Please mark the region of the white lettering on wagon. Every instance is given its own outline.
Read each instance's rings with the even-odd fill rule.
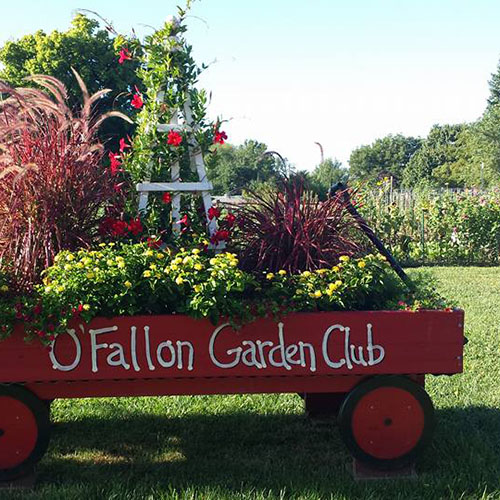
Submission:
[[[278,323],[277,341],[240,339],[236,344],[232,343],[239,338],[231,330],[229,322],[222,324],[213,331],[208,343],[208,356],[213,365],[224,370],[234,368],[240,365],[261,370],[270,367],[292,371],[295,365],[313,372],[317,371],[317,360],[319,356],[330,369],[337,370],[343,367],[350,371],[356,366],[369,367],[381,363],[385,357],[385,349],[380,345],[373,343],[373,328],[371,323],[366,324],[366,341],[359,345],[351,341],[351,329],[347,326],[336,324],[329,326],[325,331],[320,342],[316,344],[300,341],[293,343],[286,342],[283,322]],[[111,326],[106,328],[88,330],[90,338],[89,359],[92,372],[97,373],[104,362],[106,366],[139,372],[143,368],[153,372],[157,367],[193,371],[195,362],[195,349],[191,342],[184,340],[163,340],[151,345],[150,326],[144,326],[142,336],[136,326],[130,326],[129,342],[121,343],[116,341],[111,343],[101,341],[101,337],[117,333],[119,327]],[[83,348],[81,340],[74,329],[68,329],[67,332],[74,346],[74,360],[68,364],[62,363],[56,354],[56,339],[49,354],[53,369],[63,371],[73,371],[81,364]],[[144,349],[137,351],[138,341]],[[84,326],[80,325],[81,333],[85,333]]]

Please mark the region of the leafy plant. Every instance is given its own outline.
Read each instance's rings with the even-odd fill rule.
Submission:
[[[74,72],[83,94],[83,106],[80,112],[74,113],[67,104],[66,86],[53,77],[40,75],[29,78],[46,90],[27,88],[14,89],[0,83],[0,93],[9,95],[0,105],[0,264],[10,269],[15,286],[28,291],[39,278],[41,271],[52,264],[54,256],[62,250],[88,246],[93,242],[103,215],[103,206],[120,202],[116,189],[116,180],[111,171],[102,165],[103,147],[97,140],[97,130],[106,118],[113,116],[128,120],[122,113],[114,111],[98,116],[93,113],[93,105],[109,91],[104,89],[90,96],[81,78]]]
[[[247,203],[241,207],[235,207],[239,230],[235,237],[235,244],[239,252],[242,268],[248,271],[268,271],[275,272],[282,270],[295,273],[301,271],[318,269],[335,265],[341,255],[354,255],[360,248],[353,238],[352,233],[355,224],[347,212],[341,197],[335,197],[323,202],[319,201],[316,195],[306,190],[300,181],[281,181],[276,189],[271,189],[257,193],[251,192]]]

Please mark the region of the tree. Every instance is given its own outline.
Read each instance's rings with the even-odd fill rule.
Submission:
[[[468,127],[466,124],[458,124],[454,125],[434,125],[418,151],[413,155],[403,173],[403,184],[406,186],[414,186],[422,182],[434,182],[440,184],[448,183],[456,185],[460,183],[459,179],[449,179],[451,171],[462,155],[463,143],[461,136]]]
[[[310,186],[319,196],[323,200],[327,198],[329,188],[333,185],[339,182],[347,182],[349,176],[349,172],[347,169],[343,168],[341,162],[336,159],[327,158],[316,167],[310,175]]]
[[[349,161],[350,168],[349,173],[351,177],[364,181],[372,181],[382,177],[393,177],[397,183],[401,180],[403,172],[412,157],[419,149],[422,143],[422,139],[411,137],[406,137],[400,134],[395,135],[391,135],[378,139],[370,145],[361,146],[352,152]]]
[[[273,182],[276,178],[284,173],[288,166],[282,164],[281,160],[274,155],[266,154],[267,150],[266,144],[253,140],[246,140],[242,145],[236,146],[228,144],[218,147],[214,153],[206,158],[207,173],[214,187],[214,194],[222,195],[227,193],[236,194],[243,190],[264,182]]]
[[[99,28],[99,23],[79,13],[72,21],[71,26],[67,31],[61,32],[56,30],[48,34],[42,31],[27,35],[16,41],[8,41],[0,50],[0,57],[3,67],[0,71],[0,78],[12,86],[18,87],[29,85],[23,78],[35,74],[43,74],[55,77],[62,81],[68,90],[69,102],[72,106],[81,105],[81,92],[71,71],[71,66],[78,72],[92,94],[107,87],[113,91],[99,100],[97,112],[102,113],[117,107],[122,111],[130,111],[130,107],[126,99],[116,99],[119,95],[132,89],[134,85],[140,85],[135,73],[137,63],[129,60],[122,64],[118,64],[117,53],[113,45],[114,41],[107,31]],[[111,119],[102,129],[100,133],[101,141],[114,137],[124,137],[127,133],[131,135],[132,127],[121,120]]]

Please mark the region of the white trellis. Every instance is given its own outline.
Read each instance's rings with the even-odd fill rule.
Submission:
[[[202,153],[193,133],[197,129],[193,119],[190,98],[188,97],[183,107],[182,123],[179,123],[179,112],[175,110],[168,124],[157,124],[157,132],[168,132],[172,130],[180,132],[185,132],[188,137],[188,147],[191,171],[197,173],[199,181],[195,182],[183,182],[180,178],[180,167],[178,161],[170,166],[171,174],[171,182],[152,182],[146,181],[136,185],[136,189],[139,194],[139,211],[144,212],[147,208],[149,192],[172,192],[172,228],[174,233],[178,233],[180,229],[180,207],[182,194],[189,193],[200,193],[202,197],[209,233],[212,237],[217,230],[216,218],[209,220],[208,211],[212,204],[212,198],[210,193],[213,187],[207,177]],[[163,101],[164,93],[159,91],[158,100]],[[220,244],[216,248],[224,247]]]

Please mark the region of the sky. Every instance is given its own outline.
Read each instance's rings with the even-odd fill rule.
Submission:
[[[320,162],[320,151],[315,142],[322,143],[326,157],[338,158],[346,167],[352,150],[391,133],[425,137],[434,124],[457,123],[477,120],[484,110],[489,91],[488,82],[500,59],[500,0],[196,0],[190,12],[187,36],[197,62],[210,63],[199,84],[211,92],[210,115],[229,120],[223,124],[231,143],[238,144],[247,139],[259,140],[285,157],[299,169],[311,169]],[[38,30],[66,30],[76,10],[80,8],[93,10],[112,22],[118,31],[128,34],[133,27],[140,33],[150,33],[150,26],[157,27],[184,1],[156,0],[19,0],[3,3],[0,12],[0,44]]]

